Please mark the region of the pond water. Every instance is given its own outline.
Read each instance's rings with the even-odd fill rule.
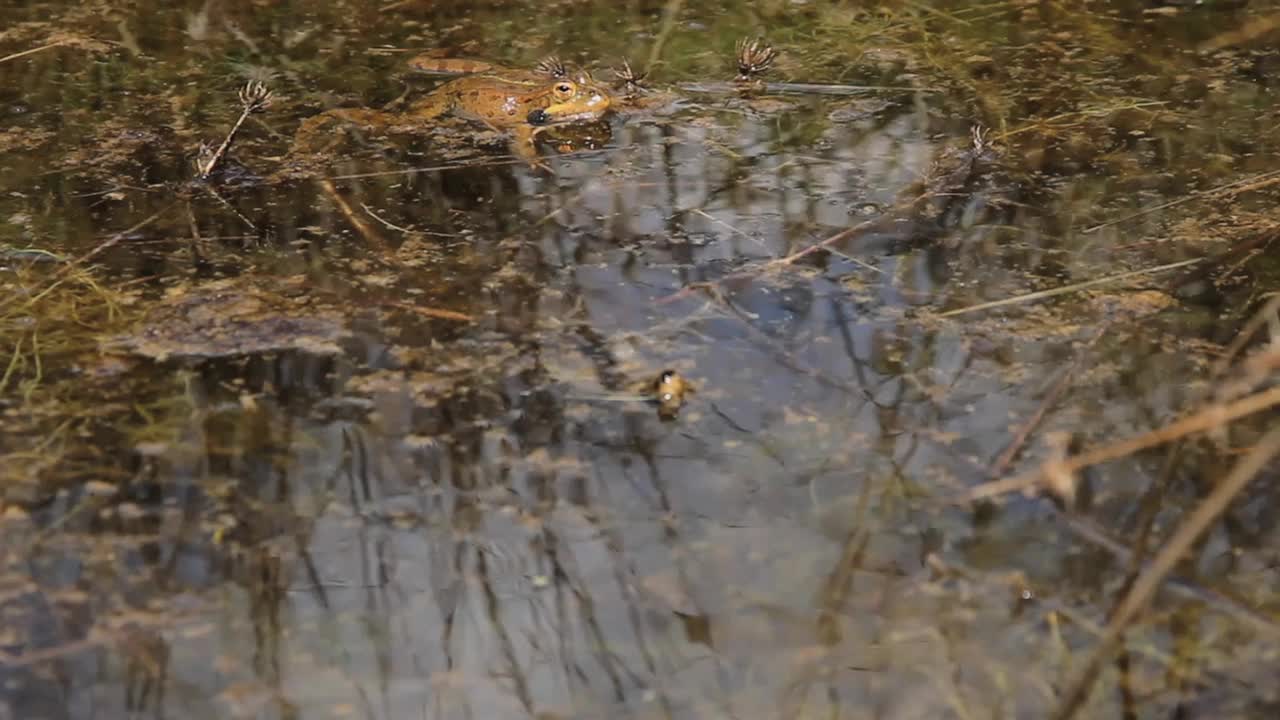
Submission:
[[[0,455],[0,718],[904,718],[1049,717],[1122,591],[1142,534],[1164,535],[1266,423],[1247,424],[1228,439],[1133,455],[1086,471],[1072,496],[959,502],[974,485],[1035,467],[1049,457],[1161,426],[1207,398],[1210,364],[1278,278],[1260,245],[1198,277],[1199,262],[1273,229],[1276,62],[1267,4],[838,3],[364,2],[209,3],[7,3],[0,7],[0,349]],[[1129,636],[1077,717],[1270,717],[1279,708],[1274,469],[1243,495]],[[594,125],[538,140],[538,163],[512,156],[508,132],[456,117],[394,128],[335,125],[325,149],[300,157],[293,137],[303,120],[335,107],[398,107],[449,80],[410,72],[406,60],[425,52],[529,68],[551,52],[612,84],[612,68],[648,69],[647,92]],[[236,92],[250,79],[272,89],[271,107],[249,116],[208,182],[193,170],[241,116]],[[754,86],[734,85],[736,40],[761,35],[780,53]],[[693,387],[676,413],[647,401],[653,380],[669,368]],[[1130,273],[1045,299],[1025,295]]]

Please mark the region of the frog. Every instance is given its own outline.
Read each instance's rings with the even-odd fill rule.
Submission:
[[[411,106],[406,114],[420,121],[430,121],[449,112],[497,127],[541,127],[569,122],[599,120],[612,105],[612,95],[604,84],[595,82],[585,70],[572,71],[556,58],[550,57],[540,62],[536,72],[478,64],[461,66],[479,70],[445,83]],[[456,68],[456,64],[439,63],[419,57],[409,63],[418,70],[430,71],[439,68]]]
[[[450,61],[420,56],[409,62],[416,69],[431,72],[466,73],[439,86],[400,112],[355,108],[334,109],[304,121],[294,142],[294,149],[314,151],[322,147],[324,137],[330,134],[334,120],[375,128],[431,126],[451,115],[477,122],[508,136],[513,153],[535,165],[537,156],[535,141],[540,133],[572,124],[597,122],[609,112],[614,99],[605,84],[598,83],[584,70],[571,70],[554,57],[540,62],[536,71],[507,68],[477,61]]]
[[[675,419],[684,404],[687,395],[693,392],[693,387],[680,373],[672,369],[665,369],[652,381],[652,394],[658,406],[658,415],[665,420]]]
[[[664,369],[656,376],[630,384],[631,392],[611,393],[577,393],[566,395],[567,399],[578,401],[632,403],[645,403],[656,406],[658,417],[664,421],[676,419],[688,396],[695,393],[695,388],[683,375],[673,369]]]

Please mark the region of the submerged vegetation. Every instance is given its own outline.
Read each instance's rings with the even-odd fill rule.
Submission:
[[[194,717],[1031,717],[1264,716],[1280,707],[1275,542],[1280,267],[1276,262],[1280,106],[1273,102],[1280,14],[1265,3],[651,2],[362,2],[338,0],[255,8],[51,2],[0,10],[0,557],[0,717],[138,715]],[[590,81],[612,89],[611,114],[529,131],[534,157],[512,156],[512,136],[555,115],[534,104],[505,128],[457,113],[417,123],[402,111],[442,82],[409,70],[409,57],[439,58],[439,68],[529,68],[506,88]]]

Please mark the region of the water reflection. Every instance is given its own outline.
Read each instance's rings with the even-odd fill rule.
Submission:
[[[103,200],[101,176],[49,180],[29,191],[70,220],[49,232],[68,251],[81,250],[159,210],[162,216],[101,254],[108,272],[146,287],[145,302],[180,307],[174,288],[288,299],[291,315],[273,329],[282,346],[195,353],[195,316],[248,323],[234,305],[219,313],[212,298],[143,326],[174,345],[131,373],[145,388],[118,399],[121,415],[145,415],[163,435],[89,438],[100,450],[80,474],[118,472],[119,490],[72,489],[28,503],[3,525],[0,650],[0,717],[490,718],[943,717],[969,707],[1036,715],[1053,705],[1051,686],[1065,660],[1046,649],[1042,628],[1059,617],[989,577],[945,572],[934,552],[977,566],[1037,568],[1040,578],[1076,577],[1079,565],[1034,505],[1018,505],[984,524],[935,498],[980,479],[1008,441],[1010,423],[1036,412],[1040,379],[1069,359],[1065,344],[999,318],[960,326],[932,322],[924,311],[1012,293],[1098,264],[1072,256],[1071,208],[1049,207],[1012,179],[974,171],[906,216],[893,213],[949,154],[971,149],[968,120],[952,121],[925,95],[872,104],[840,98],[756,99],[693,95],[665,114],[621,116],[589,135],[555,139],[540,169],[481,144],[441,158],[439,136],[357,138],[319,174],[276,175],[263,148],[288,146],[278,137],[244,145],[245,182],[175,188],[186,177],[175,144],[151,135],[135,138],[112,174],[145,174],[152,185]],[[1113,388],[1100,381],[1054,422],[1087,426],[1092,412],[1119,426],[1140,423],[1150,408],[1106,406]],[[633,395],[664,368],[676,368],[698,388],[674,420]],[[339,314],[343,330],[330,352],[301,347],[305,326]],[[772,263],[858,225],[866,230],[796,261]],[[1074,307],[1076,329],[1098,318]]]

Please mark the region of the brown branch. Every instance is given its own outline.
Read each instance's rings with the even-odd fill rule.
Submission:
[[[1208,431],[1235,420],[1280,404],[1280,387],[1274,387],[1226,404],[1215,404],[1163,427],[1093,449],[1075,456],[1043,465],[1035,470],[1013,477],[981,484],[970,489],[965,498],[970,502],[1011,492],[1029,490],[1039,486],[1051,473],[1074,473],[1086,467],[1118,459],[1146,449],[1152,448],[1191,434]]]

